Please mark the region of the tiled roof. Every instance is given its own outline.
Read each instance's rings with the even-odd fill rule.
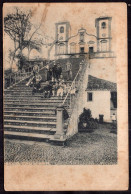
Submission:
[[[117,91],[117,84],[113,82],[112,82],[102,79],[89,75],[88,74],[88,79],[87,90],[104,90]]]

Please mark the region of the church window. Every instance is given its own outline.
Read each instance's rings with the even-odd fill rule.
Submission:
[[[80,47],[80,53],[84,53],[84,47]]]
[[[64,33],[64,27],[62,25],[60,28],[60,33]]]
[[[70,46],[70,53],[75,53],[76,51],[76,44],[75,43],[71,43]]]
[[[107,40],[102,40],[101,43],[101,51],[107,51]]]
[[[60,44],[59,47],[59,54],[64,54],[64,44]]]
[[[107,28],[106,27],[106,22],[102,22],[101,27],[103,29]]]
[[[80,34],[80,42],[84,42],[84,33],[82,31]]]

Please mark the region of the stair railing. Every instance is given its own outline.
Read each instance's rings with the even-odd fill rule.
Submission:
[[[67,136],[66,136],[69,131],[68,132],[68,127],[69,127],[73,111],[74,111],[75,106],[80,94],[80,89],[82,86],[83,80],[83,76],[85,72],[87,65],[87,63],[85,62],[83,63],[81,63],[78,71],[71,85],[67,94],[64,99],[62,104],[61,105],[57,107],[57,119],[56,130],[57,128],[55,135],[54,134],[54,139],[59,139],[64,141],[65,140]],[[69,118],[65,120],[64,119],[64,108],[66,109],[69,115]],[[68,136],[69,138],[69,133]]]
[[[82,82],[83,76],[85,72],[87,64],[86,62],[82,63],[81,63],[78,71],[74,79],[75,80],[73,80],[68,92],[63,101],[62,106],[66,108],[68,110],[69,114],[70,116],[72,111],[77,98],[78,93],[79,95],[79,90]],[[74,93],[71,92],[74,90]]]
[[[8,89],[15,85],[23,80],[27,78],[32,74],[33,68],[34,67],[28,67],[28,69],[26,69],[26,72],[19,71],[12,73],[9,75],[4,77],[4,83],[5,81],[4,85],[5,89]]]
[[[11,88],[15,85],[28,78],[32,75],[33,69],[33,67],[28,67],[28,69],[26,69],[26,72],[19,71],[12,73],[9,75],[4,77],[4,88],[7,89]],[[40,70],[44,68],[44,66],[40,68]]]

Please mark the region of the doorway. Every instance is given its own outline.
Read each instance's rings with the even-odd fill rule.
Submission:
[[[84,53],[84,47],[80,47],[80,53]]]
[[[94,51],[94,48],[93,47],[89,47],[89,52],[91,55]]]

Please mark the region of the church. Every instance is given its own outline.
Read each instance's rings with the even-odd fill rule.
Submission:
[[[48,52],[48,56],[55,59],[64,58],[76,57],[77,58],[81,56],[89,54],[91,58],[100,58],[105,57],[107,58],[114,57],[114,53],[112,50],[112,44],[111,25],[112,17],[100,17],[95,19],[95,22],[96,34],[88,34],[88,31],[84,28],[78,29],[78,30],[77,34],[73,35],[71,35],[71,29],[70,22],[66,21],[67,22],[60,22],[55,24],[56,31],[55,32],[55,40],[51,48]]]

